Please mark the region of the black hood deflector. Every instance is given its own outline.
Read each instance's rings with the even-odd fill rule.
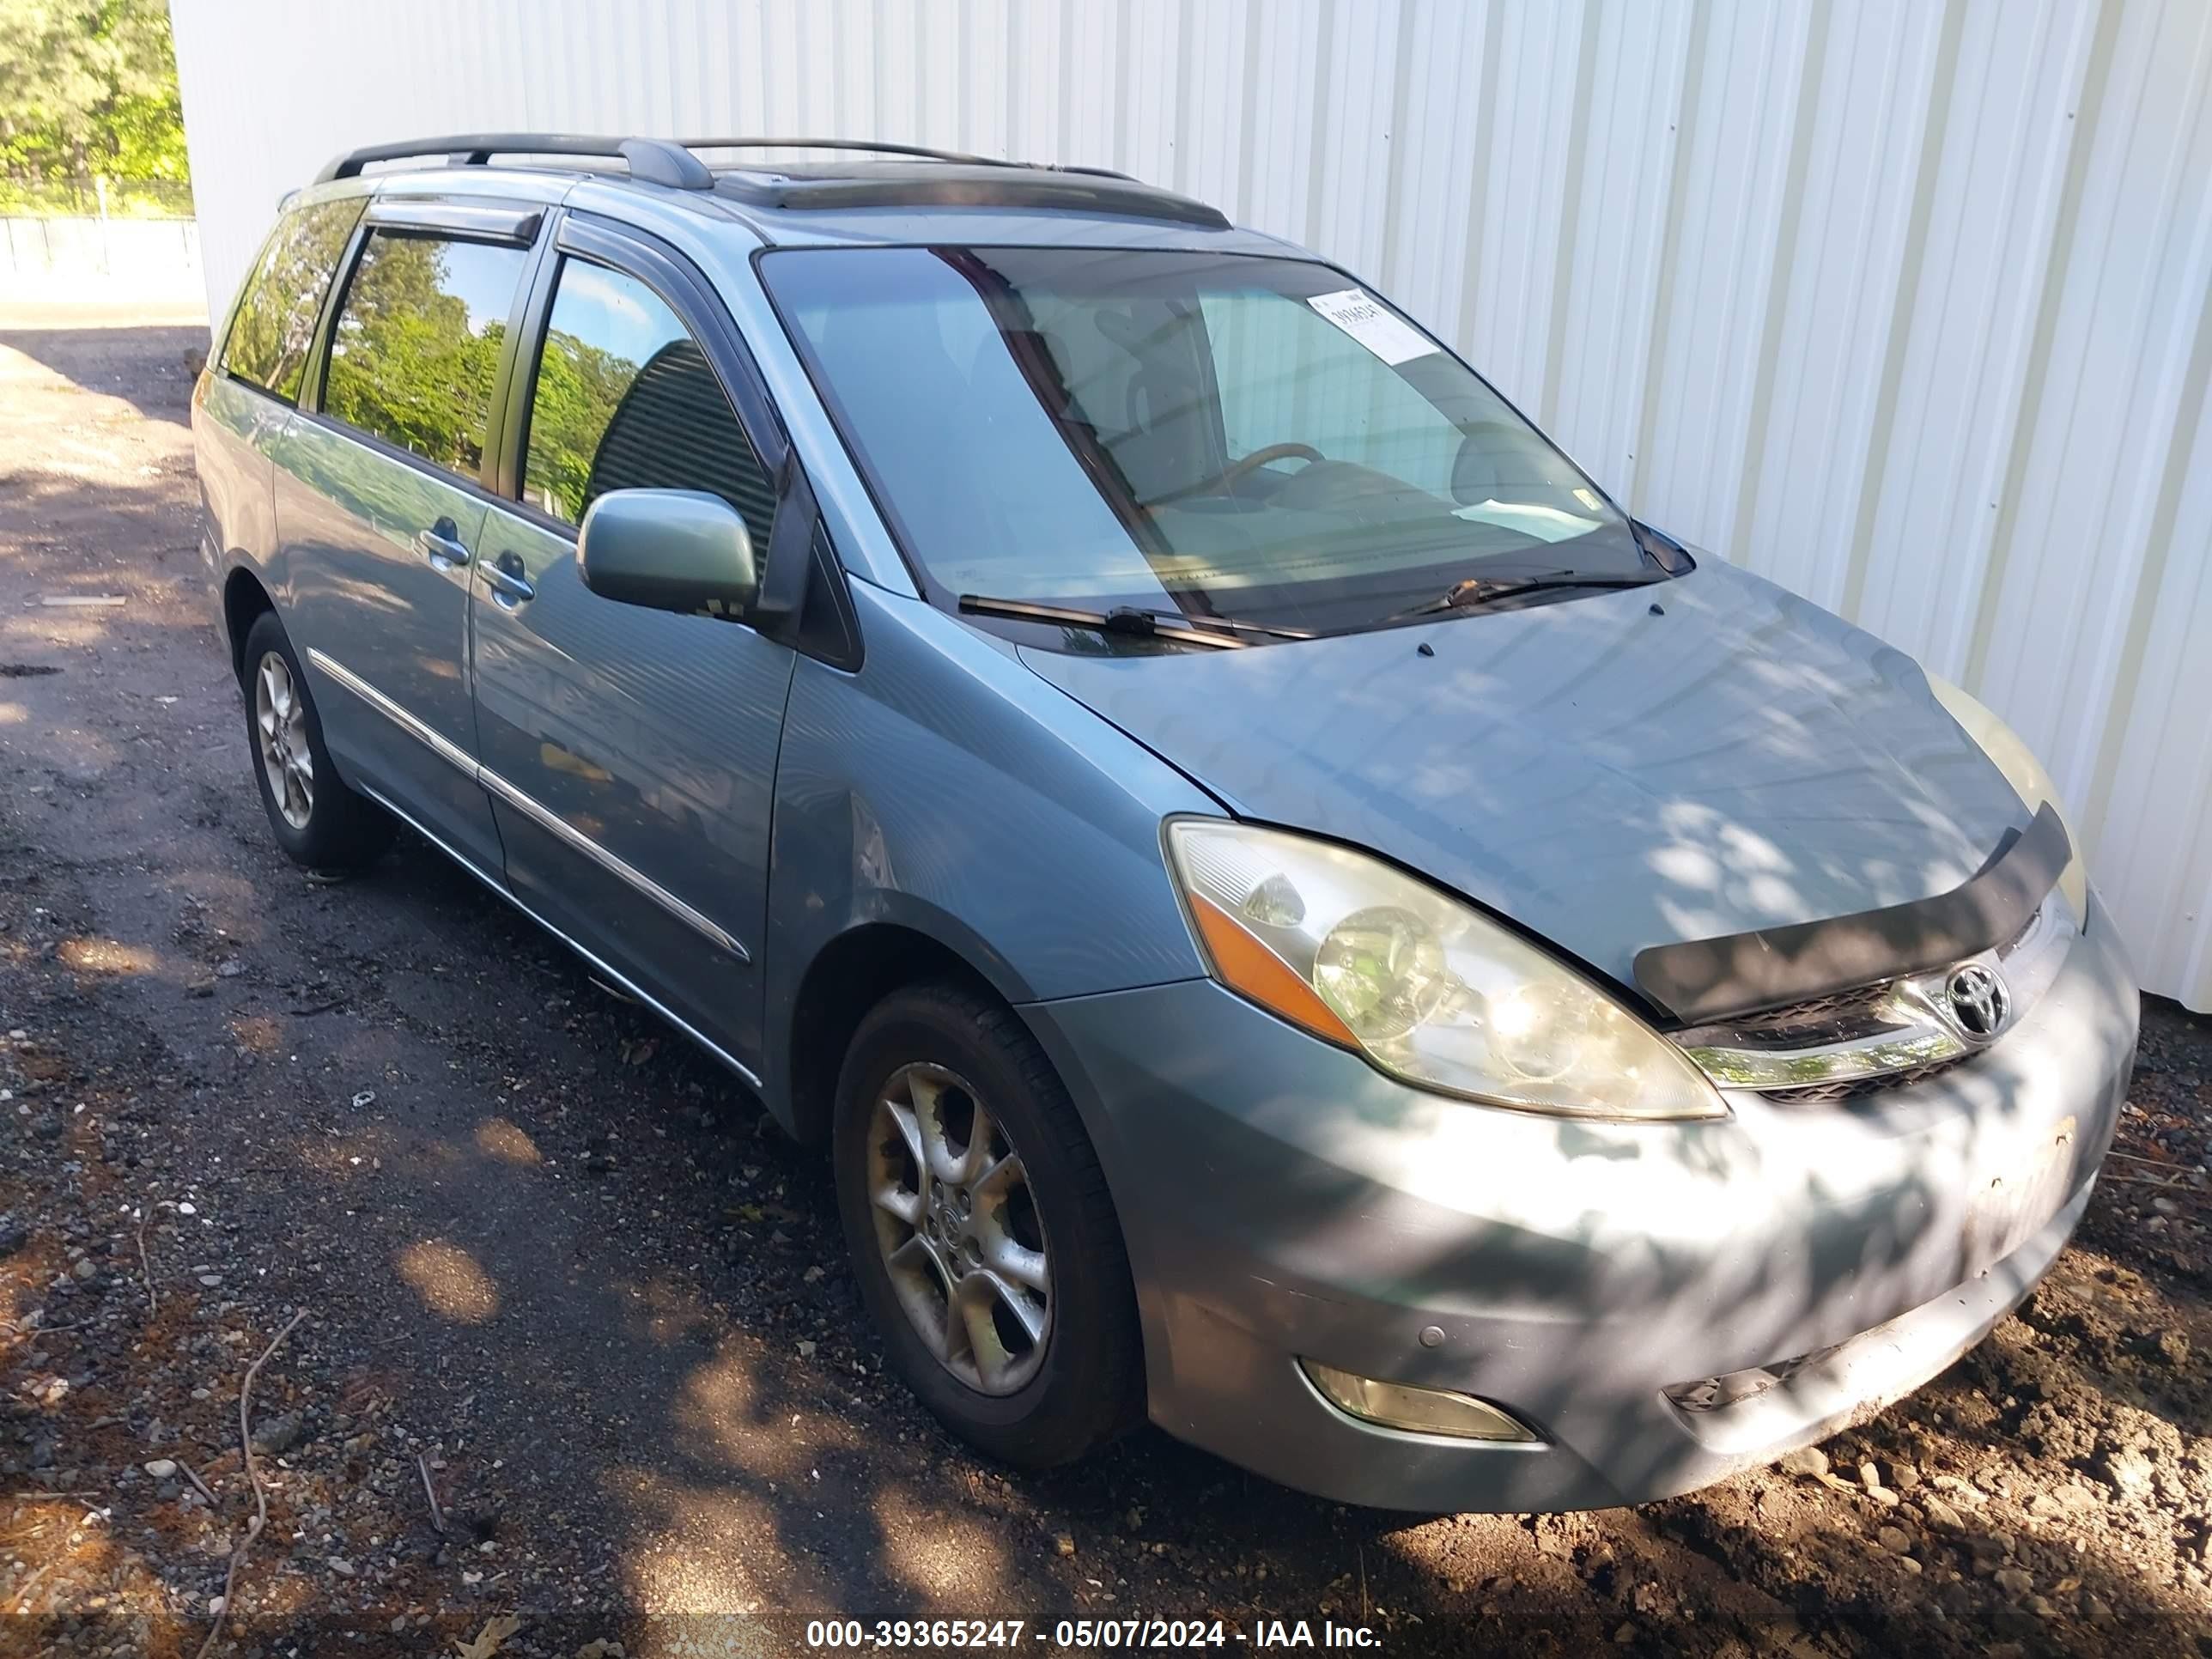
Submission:
[[[1895,976],[1929,971],[1990,950],[2017,935],[2032,918],[2072,857],[2069,838],[2057,810],[2045,802],[2024,834],[2008,830],[1984,869],[1959,887],[1925,898],[1823,920],[1644,948],[1632,960],[1636,985],[1650,1002],[1686,1023],[1698,1024],[1811,1000]]]

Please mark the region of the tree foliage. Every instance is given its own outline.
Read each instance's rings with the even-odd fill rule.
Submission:
[[[0,170],[21,179],[90,178],[183,181],[189,174],[167,0],[0,0]]]
[[[639,364],[587,343],[572,332],[550,331],[538,370],[528,440],[525,483],[532,499],[544,509],[573,523],[580,523],[591,496],[591,483],[598,447],[638,371]]]
[[[504,321],[488,321],[479,331],[471,329],[465,302],[448,289],[449,244],[420,238],[378,237],[361,259],[339,321],[325,386],[325,407],[341,418],[452,470],[468,475],[478,468],[504,328]]]

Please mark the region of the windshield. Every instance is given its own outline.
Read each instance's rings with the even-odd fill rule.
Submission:
[[[1326,633],[1372,625],[1425,603],[1467,577],[1652,574],[1625,521],[1570,462],[1436,342],[1337,270],[1301,259],[1144,249],[956,248],[780,249],[759,261],[766,282],[904,550],[940,604],[973,595],[1107,611],[1123,606]]]

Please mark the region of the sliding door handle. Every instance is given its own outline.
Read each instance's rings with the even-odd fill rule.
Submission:
[[[416,539],[416,547],[436,569],[449,571],[466,565],[471,558],[470,551],[458,538],[457,527],[450,519],[441,518],[432,526],[419,532]]]

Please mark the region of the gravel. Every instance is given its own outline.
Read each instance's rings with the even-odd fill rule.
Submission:
[[[1364,1623],[1393,1654],[1989,1655],[2212,1653],[2212,1255],[2208,1252],[2212,1024],[2154,1000],[2115,1158],[2075,1247],[2017,1315],[1926,1389],[1823,1446],[1691,1496],[1628,1511],[1550,1516],[1403,1516],[1346,1509],[1278,1489],[1148,1431],[1060,1477],[1014,1478],[954,1446],[884,1370],[848,1278],[824,1175],[723,1077],[413,840],[355,883],[309,882],[276,854],[250,783],[241,720],[201,590],[185,413],[191,331],[0,322],[0,1582],[9,1640],[51,1654],[196,1653],[253,1507],[237,1425],[245,1373],[297,1310],[307,1314],[255,1380],[252,1431],[270,1520],[241,1566],[219,1653],[430,1653],[490,1636],[499,1653],[634,1659],[769,1620],[784,1652],[808,1617],[1222,1617],[1249,1635],[1265,1618]],[[122,595],[123,607],[41,607],[65,592]]]

